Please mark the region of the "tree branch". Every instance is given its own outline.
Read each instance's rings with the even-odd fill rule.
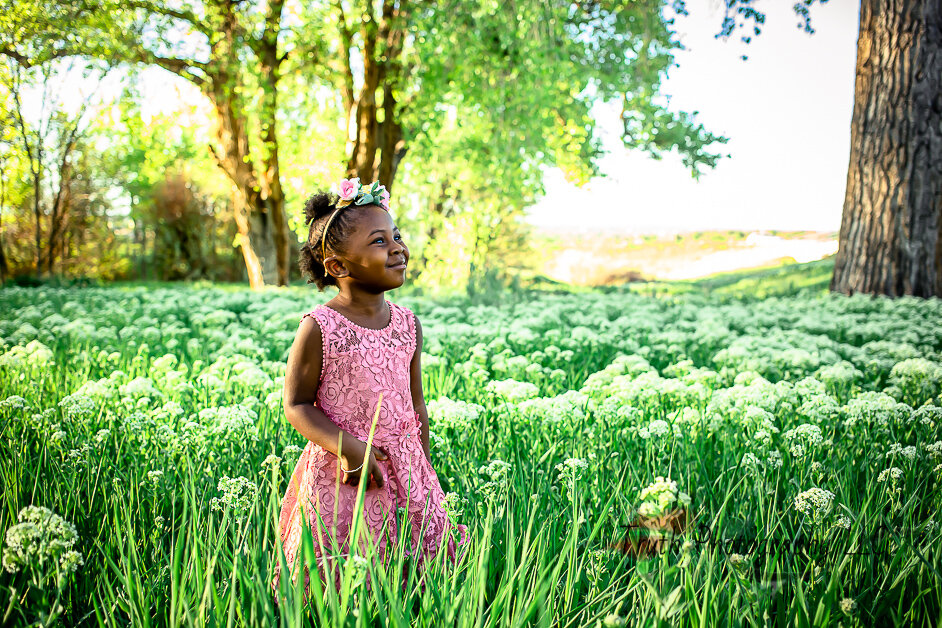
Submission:
[[[14,49],[4,46],[0,51],[1,54],[10,58],[16,62],[24,69],[30,69],[45,62],[61,58],[73,56],[85,56],[84,52],[80,50],[71,48],[65,48],[56,50],[49,54],[37,59],[31,59],[19,53]]]
[[[192,60],[168,57],[161,57],[146,49],[142,48],[135,51],[135,60],[141,63],[157,65],[190,81],[202,89],[206,83],[206,78],[211,75],[207,64]],[[193,69],[197,69],[206,76],[201,76],[192,72]]]
[[[207,36],[212,35],[212,30],[209,25],[201,21],[196,14],[190,11],[179,9],[175,9],[143,0],[125,0],[124,6],[135,9],[143,9],[150,12],[188,22],[193,28]]]

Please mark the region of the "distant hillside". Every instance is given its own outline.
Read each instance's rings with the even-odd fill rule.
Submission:
[[[570,233],[536,230],[534,234],[534,248],[539,252],[542,274],[551,279],[576,285],[593,286],[611,285],[640,280],[678,280],[699,278],[722,272],[818,260],[837,252],[837,232],[787,231],[702,231],[652,235],[637,235]]]

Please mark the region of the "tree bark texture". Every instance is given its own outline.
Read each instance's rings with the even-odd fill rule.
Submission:
[[[942,296],[942,111],[942,0],[861,0],[854,108],[851,129],[851,151],[837,255],[830,290],[847,294],[858,292],[896,296]]]
[[[394,93],[402,74],[401,59],[404,31],[406,1],[398,2],[398,8],[393,0],[384,0],[380,22],[372,15],[372,3],[365,4],[369,19],[362,22],[361,33],[363,41],[363,85],[356,99],[352,98],[352,73],[349,54],[352,38],[340,3],[335,4],[339,10],[343,60],[346,65],[344,95],[345,115],[348,125],[353,118],[356,122],[355,134],[349,145],[350,154],[347,165],[348,176],[356,176],[365,184],[378,179],[391,193],[398,165],[407,150]],[[376,94],[382,85],[382,103],[377,103]]]
[[[213,152],[219,165],[235,186],[235,217],[251,288],[259,288],[266,284],[287,285],[289,272],[289,232],[280,177],[276,131],[277,85],[281,60],[276,53],[278,26],[283,2],[272,2],[266,22],[266,29],[256,49],[262,59],[261,74],[264,91],[261,115],[263,128],[261,140],[265,155],[260,174],[251,160],[246,118],[235,92],[241,81],[230,58],[235,52],[236,17],[230,4],[224,17],[224,37],[219,40],[208,84],[202,86],[216,109],[218,123],[217,136],[224,153]]]
[[[0,286],[4,285],[9,274],[9,266],[3,245],[3,230],[2,221],[3,211],[6,204],[6,178],[0,175]],[[5,161],[0,164],[0,170],[6,163]]]
[[[2,233],[0,233],[0,286],[4,285],[9,274],[9,264],[8,264],[3,245]]]

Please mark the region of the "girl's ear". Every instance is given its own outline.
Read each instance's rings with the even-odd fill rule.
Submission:
[[[324,262],[325,268],[329,274],[337,278],[345,277],[349,275],[348,270],[344,267],[343,262],[334,256],[329,256]]]

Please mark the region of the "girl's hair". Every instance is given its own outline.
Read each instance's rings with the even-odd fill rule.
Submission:
[[[321,292],[328,286],[338,286],[336,278],[325,272],[322,253],[322,238],[324,229],[330,216],[336,209],[336,202],[340,199],[336,195],[326,192],[316,192],[304,204],[305,222],[310,226],[307,241],[301,246],[299,256],[299,266],[302,276],[308,276],[308,283],[314,283]],[[330,223],[325,242],[329,257],[331,250],[338,252],[345,252],[345,243],[355,225],[357,212],[349,210],[365,206],[348,205],[339,212]]]

